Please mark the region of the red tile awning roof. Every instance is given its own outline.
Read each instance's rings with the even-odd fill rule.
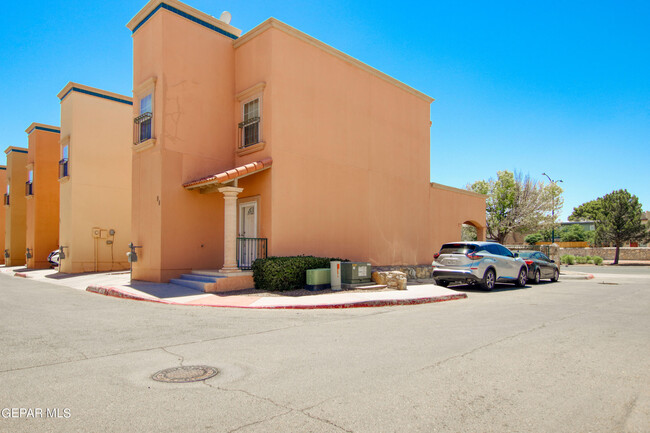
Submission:
[[[186,183],[182,186],[189,190],[211,186],[226,183],[234,180],[269,168],[272,164],[272,158],[268,157],[259,161],[254,162],[222,172],[206,177]]]

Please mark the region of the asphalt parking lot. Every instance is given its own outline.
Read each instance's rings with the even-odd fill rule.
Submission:
[[[3,355],[0,360],[1,431],[129,431],[306,432],[488,432],[521,431],[532,432],[645,432],[650,430],[650,307],[650,269],[618,273],[608,269],[591,280],[569,280],[521,288],[501,284],[491,293],[464,289],[469,298],[442,303],[342,310],[246,310],[177,306],[110,298],[55,285],[0,275],[0,320]],[[162,369],[194,365],[215,367],[220,373],[206,380],[192,383],[156,383],[151,376]],[[12,416],[11,409],[41,409],[44,417]]]

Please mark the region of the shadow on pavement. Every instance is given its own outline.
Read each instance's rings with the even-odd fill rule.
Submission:
[[[204,295],[206,293],[200,290],[174,284],[162,283],[153,283],[138,281],[134,281],[125,286],[159,298],[170,298],[188,296]]]

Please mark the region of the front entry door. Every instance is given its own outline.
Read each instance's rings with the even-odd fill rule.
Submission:
[[[239,208],[239,237],[245,239],[240,239],[238,243],[239,249],[238,255],[239,267],[244,268],[250,268],[253,262],[257,257],[257,251],[255,238],[257,238],[257,201],[240,203]]]

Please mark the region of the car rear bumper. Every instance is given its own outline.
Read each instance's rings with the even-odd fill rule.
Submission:
[[[434,268],[432,272],[432,277],[437,280],[453,282],[461,281],[466,282],[478,282],[482,279],[475,275],[470,271],[466,270],[436,269]]]

